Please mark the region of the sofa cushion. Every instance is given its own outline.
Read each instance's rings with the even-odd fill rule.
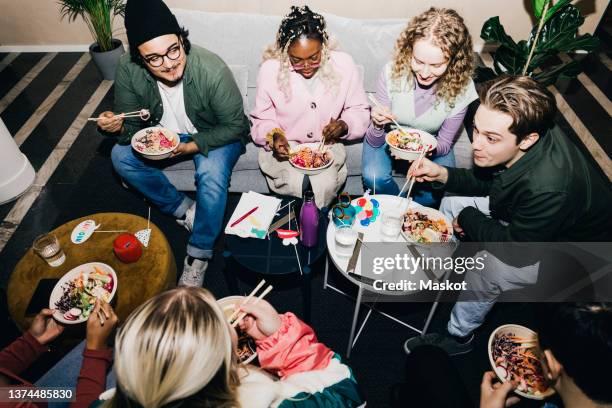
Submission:
[[[232,73],[238,87],[243,100],[243,105],[245,114],[248,114],[249,110],[248,93],[248,65],[228,65],[228,66]]]
[[[172,10],[181,25],[186,27],[190,33],[190,39],[193,43],[204,47],[216,53],[230,65],[246,65],[248,69],[248,88],[256,87],[257,74],[264,49],[275,40],[276,32],[281,20],[281,16],[273,16],[242,13],[220,13],[173,8]],[[364,69],[364,85],[367,91],[374,91],[378,76],[384,65],[391,59],[396,39],[407,24],[407,19],[390,19],[364,20],[340,17],[329,13],[323,13],[327,21],[329,33],[338,41],[340,49],[350,54],[358,65],[362,65]]]

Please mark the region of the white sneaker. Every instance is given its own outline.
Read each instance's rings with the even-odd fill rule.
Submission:
[[[187,231],[191,233],[193,229],[194,220],[195,216],[196,208],[196,203],[194,202],[187,210],[185,214],[185,219],[178,219],[176,220],[178,224],[184,227]]]
[[[208,261],[195,258],[190,266],[188,263],[188,256],[186,256],[184,262],[184,267],[178,283],[179,286],[191,286],[200,287],[203,285],[205,273],[207,269],[208,265]]]

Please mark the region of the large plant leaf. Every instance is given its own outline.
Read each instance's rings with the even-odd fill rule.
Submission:
[[[599,40],[589,34],[582,35],[578,35],[578,29],[583,24],[584,20],[579,11],[575,6],[569,4],[564,7],[547,22],[544,25],[540,34],[532,59],[528,68],[528,72],[531,72],[545,63],[549,57],[561,53],[567,53],[579,50],[592,51],[599,46]],[[530,48],[535,38],[537,27],[534,27],[527,44]]]
[[[504,46],[512,50],[517,50],[517,45],[513,39],[506,33],[504,28],[500,21],[498,16],[496,16],[488,19],[484,24],[481,31],[480,37],[488,43],[498,43],[502,46]]]
[[[500,75],[506,73],[512,75],[516,75],[520,74],[522,69],[526,62],[526,54],[522,52],[521,53],[519,48],[513,50],[505,46],[500,46],[492,55],[496,72]]]
[[[532,0],[532,5],[534,10],[534,14],[537,20],[539,20],[543,14],[543,10],[546,4],[547,3],[551,1],[552,0]]]
[[[551,6],[547,12],[545,19],[545,22],[549,20],[555,13],[564,7],[568,4],[573,0],[559,0]]]
[[[536,51],[555,50],[562,50],[567,49],[566,44],[572,43],[574,39],[578,37],[578,29],[583,24],[584,19],[577,8],[571,4],[564,7],[547,22],[543,25],[538,41]],[[536,36],[537,27],[534,27],[527,43],[530,48]]]
[[[542,85],[547,86],[553,84],[557,81],[559,77],[573,78],[577,76],[581,71],[579,61],[571,61],[569,62],[560,64],[546,70],[533,75],[534,79],[542,84]]]

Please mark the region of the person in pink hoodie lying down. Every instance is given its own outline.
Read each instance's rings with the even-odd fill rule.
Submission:
[[[275,43],[264,52],[263,61],[258,74],[255,107],[250,115],[252,125],[251,134],[255,144],[261,147],[259,154],[259,163],[271,190],[280,194],[301,197],[305,184],[304,175],[296,170],[289,162],[295,152],[298,144],[320,142],[323,137],[333,156],[333,163],[321,173],[309,176],[317,207],[328,206],[347,178],[346,154],[343,142],[362,138],[368,127],[370,115],[369,106],[357,66],[348,54],[335,50],[329,39],[324,18],[307,7],[292,7],[291,11],[281,22]]]
[[[192,287],[181,287],[160,294],[146,302],[132,313],[117,333],[115,344],[115,368],[117,387],[103,393],[92,407],[170,407],[263,408],[358,407],[365,404],[350,369],[341,362],[338,355],[318,341],[312,329],[291,313],[280,314],[266,301],[242,306],[241,310],[249,314],[240,324],[241,329],[255,340],[260,367],[239,364],[236,356],[237,334],[214,297],[207,289]]]

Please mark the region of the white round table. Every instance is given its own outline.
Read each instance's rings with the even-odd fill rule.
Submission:
[[[437,300],[433,303],[423,328],[419,329],[381,311],[377,310],[372,306],[368,306],[370,310],[362,323],[356,336],[355,334],[362,296],[364,291],[373,291],[372,285],[367,284],[348,274],[347,270],[350,257],[339,255],[336,249],[335,236],[336,228],[332,220],[329,221],[326,236],[328,255],[325,267],[324,280],[324,289],[329,288],[347,296],[347,294],[328,283],[329,262],[330,260],[341,274],[352,283],[358,286],[358,290],[347,351],[347,357],[349,357],[352,349],[373,310],[415,331],[421,335],[425,335],[438,304]],[[379,201],[380,214],[375,222],[367,226],[362,226],[357,219],[351,228],[364,234],[363,240],[364,244],[383,242],[380,227],[382,214],[386,211],[399,209],[404,212],[409,209],[415,209],[423,206],[408,199],[395,196],[378,194],[368,196]],[[415,279],[427,279],[431,277],[424,270],[417,270],[414,276]],[[354,275],[362,275],[361,268],[361,251],[354,270]],[[405,295],[409,292],[384,292],[376,290],[377,294],[400,295]],[[399,235],[396,242],[408,243],[403,235]],[[354,206],[360,197],[352,200]],[[453,221],[447,219],[450,226]],[[443,278],[437,275],[438,279]]]

